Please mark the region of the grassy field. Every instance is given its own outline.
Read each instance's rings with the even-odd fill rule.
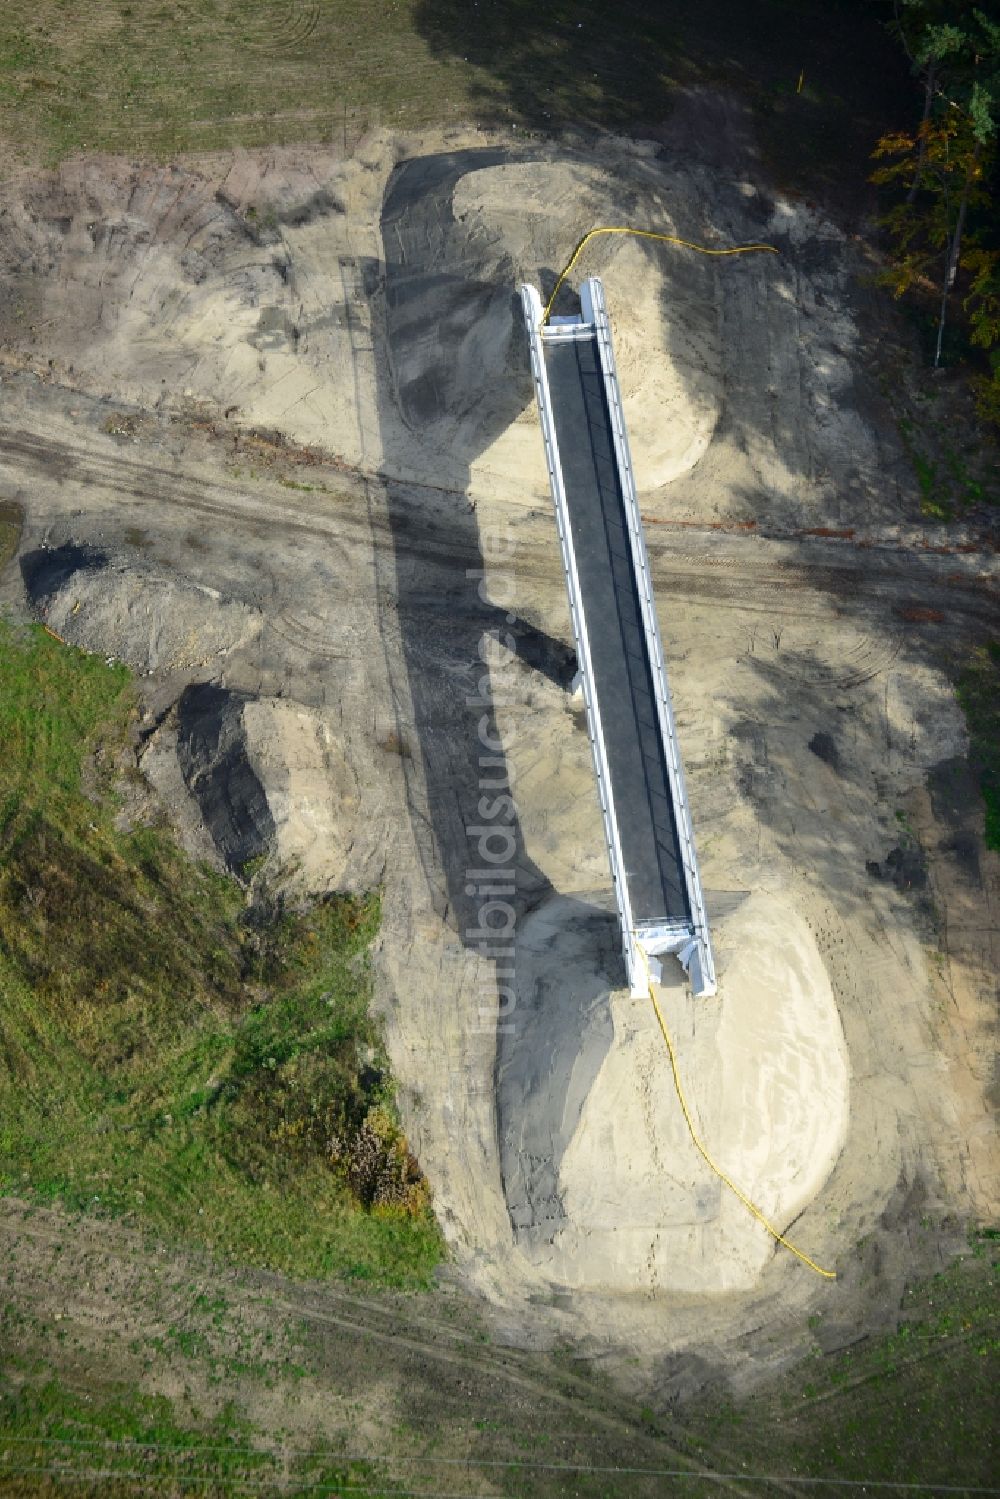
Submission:
[[[343,1275],[402,1285],[425,1284],[442,1252],[425,1185],[395,1124],[388,1066],[369,1010],[368,948],[378,924],[378,901],[331,900],[301,916],[262,894],[250,904],[243,886],[186,860],[164,827],[116,828],[113,775],[134,709],[127,670],[61,645],[38,628],[17,629],[0,621],[0,1186],[82,1208],[136,1215],[168,1235],[180,1235],[239,1261],[310,1275]]]
[[[867,193],[868,154],[882,130],[910,122],[911,88],[904,60],[862,0],[675,0],[659,6],[633,0],[558,0],[546,7],[520,0],[474,5],[468,0],[165,0],[164,4],[95,0],[83,7],[60,0],[8,0],[0,15],[0,134],[14,160],[53,162],[70,153],[98,150],[165,157],[182,151],[326,139],[342,150],[374,123],[404,127],[459,121],[514,124],[547,130],[561,124],[654,128],[668,116],[676,86],[720,82],[751,99],[771,163],[789,186],[853,198]]]
[[[692,1414],[692,1423],[701,1431],[708,1450],[717,1450],[721,1437],[746,1464],[748,1470],[832,1478],[837,1483],[911,1485],[932,1494],[937,1486],[988,1485],[995,1478],[995,1390],[1000,1361],[997,1234],[989,1231],[971,1236],[969,1253],[944,1271],[908,1289],[900,1328],[890,1336],[860,1338],[857,1344],[831,1354],[821,1352],[822,1321],[813,1319],[818,1346],[810,1359],[751,1400]]]
[[[73,151],[100,150],[164,157],[184,150],[320,139],[348,133],[353,142],[365,127],[383,117],[405,123],[460,114],[465,98],[465,70],[439,65],[410,23],[409,6],[388,0],[336,0],[336,4],[270,0],[183,0],[158,5],[102,0],[83,8],[45,0],[39,6],[13,0],[0,18],[0,130],[30,158],[42,153],[51,161]]]

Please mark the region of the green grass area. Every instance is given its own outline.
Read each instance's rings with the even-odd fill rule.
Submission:
[[[264,892],[251,901],[241,884],[188,861],[165,826],[116,827],[114,780],[135,708],[127,669],[63,646],[39,628],[21,629],[0,621],[0,1188],[85,1208],[131,1214],[233,1259],[307,1275],[341,1275],[400,1285],[426,1284],[442,1252],[424,1181],[394,1118],[392,1077],[370,1010],[368,950],[378,924],[378,900],[331,899],[298,914]]]
[[[37,1494],[62,1492],[68,1480],[75,1495],[112,1495],[156,1491],[191,1494],[223,1494],[235,1492],[332,1493],[359,1491],[376,1499],[382,1490],[373,1464],[346,1461],[320,1448],[289,1460],[271,1434],[258,1431],[229,1411],[199,1425],[180,1419],[170,1401],[126,1391],[102,1403],[80,1395],[53,1380],[40,1385],[6,1386],[0,1379],[0,1486],[9,1494],[15,1483],[22,1492]]]
[[[51,1],[9,0],[0,17],[0,132],[28,159],[56,160],[75,151],[107,151],[163,158],[182,151],[330,139],[353,146],[363,131],[383,120],[406,126],[460,116],[466,108],[471,68],[439,63],[412,24],[412,4],[400,0],[166,0],[163,4],[98,0],[86,7]]]
[[[692,1423],[701,1433],[706,1452],[716,1454],[725,1445],[735,1458],[732,1471],[779,1473],[872,1484],[883,1483],[922,1486],[932,1493],[937,1485],[988,1485],[994,1480],[995,1398],[1000,1361],[1000,1309],[998,1305],[997,1233],[986,1231],[972,1235],[969,1253],[932,1278],[912,1287],[904,1297],[901,1326],[889,1336],[862,1339],[855,1345],[827,1355],[820,1351],[753,1399],[693,1414]],[[821,1318],[812,1323],[821,1336]]]
[[[86,8],[59,0],[8,0],[0,15],[0,134],[27,160],[55,160],[71,152],[99,150],[164,157],[184,150],[323,139],[352,147],[366,127],[379,123],[403,128],[462,120],[550,130],[567,124],[618,128],[655,127],[669,115],[677,85],[721,84],[742,93],[754,106],[767,154],[784,184],[809,191],[867,195],[868,152],[885,128],[909,124],[911,87],[905,61],[880,24],[881,16],[862,0],[673,0],[657,6],[638,0],[557,0],[545,7],[526,0],[474,5],[467,0],[166,0],[153,6],[133,0],[92,0]]]
[[[970,739],[970,760],[978,775],[985,806],[985,840],[989,848],[1000,851],[1000,642],[992,642],[976,650],[959,679],[958,698],[965,715]]]

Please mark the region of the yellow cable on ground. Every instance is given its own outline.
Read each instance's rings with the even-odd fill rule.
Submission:
[[[541,323],[542,328],[547,322],[559,291],[576,264],[585,247],[593,238],[603,235],[624,235],[651,239],[687,248],[702,254],[714,256],[728,256],[754,252],[781,253],[774,245],[754,244],[725,248],[714,248],[702,246],[673,235],[623,226],[599,226],[588,231],[578,243],[566,266],[558,278],[552,293],[545,307]]]
[[[643,958],[645,967],[649,994],[669,1056],[675,1087],[685,1121],[693,1143],[707,1164],[720,1180],[725,1184],[764,1227],[774,1239],[820,1276],[830,1279],[837,1279],[836,1272],[824,1269],[792,1243],[773,1226],[764,1215],[716,1163],[699,1137],[694,1125],[681,1082],[674,1046],[659,1003],[656,996],[645,952],[637,940],[636,945]]]

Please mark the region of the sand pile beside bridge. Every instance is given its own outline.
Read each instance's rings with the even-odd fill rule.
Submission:
[[[716,1294],[751,1288],[775,1251],[772,1237],[705,1162],[691,1138],[652,1001],[608,989],[608,973],[615,974],[613,925],[601,911],[559,898],[526,918],[520,935],[517,1024],[501,1039],[498,1084],[502,1166],[519,1248],[538,1269],[562,1285],[606,1291],[624,1287],[694,1294]],[[715,999],[692,1000],[676,964],[667,963],[659,1001],[674,1044],[683,1091],[696,1131],[715,1161],[779,1231],[785,1230],[826,1184],[847,1138],[849,1094],[848,1053],[830,981],[810,930],[785,896],[753,895],[714,927],[723,982]]]
[[[605,137],[599,147],[545,142],[468,145],[468,136],[453,132],[417,143],[375,132],[351,158],[289,148],[158,168],[119,161],[68,161],[50,176],[0,193],[1,335],[27,352],[38,350],[54,378],[140,409],[208,417],[223,411],[233,427],[278,430],[289,443],[317,446],[351,467],[527,506],[546,503],[516,286],[527,279],[548,292],[582,234],[596,225],[625,225],[675,234],[711,248],[764,241],[782,253],[715,260],[651,241],[607,236],[589,244],[576,275],[601,274],[606,285],[632,442],[647,511],[676,517],[753,517],[762,500],[774,515],[833,524],[862,499],[872,520],[899,508],[881,437],[852,396],[851,354],[859,347],[845,242],[820,214],[764,192],[747,166],[727,174],[699,163],[687,140],[678,149]],[[708,114],[699,127],[709,135],[727,127]]]

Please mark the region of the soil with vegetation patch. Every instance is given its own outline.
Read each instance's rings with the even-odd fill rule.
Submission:
[[[15,555],[20,539],[23,522],[23,509],[16,501],[0,500],[0,570]]]
[[[887,1332],[875,1337],[837,1321],[834,1309],[810,1319],[811,1353],[745,1397],[728,1395],[709,1365],[686,1359],[687,1394],[667,1398],[680,1370],[657,1369],[658,1390],[628,1395],[605,1377],[599,1364],[563,1343],[536,1351],[513,1346],[506,1328],[447,1285],[431,1300],[382,1291],[379,1296],[221,1267],[206,1256],[178,1253],[120,1223],[97,1222],[9,1201],[0,1204],[0,1241],[9,1270],[0,1319],[0,1485],[5,1493],[46,1494],[72,1481],[74,1494],[137,1494],[162,1485],[169,1491],[303,1493],[325,1489],[371,1496],[403,1491],[523,1496],[657,1496],[667,1492],[717,1494],[722,1480],[747,1496],[778,1480],[781,1491],[842,1492],[843,1485],[988,1486],[995,1457],[992,1420],[1000,1338],[996,1300],[997,1240],[989,1233],[973,1234],[955,1260],[907,1290]],[[925,1221],[928,1238],[940,1237],[941,1225]]]
[[[42,629],[0,625],[0,1177],[5,1190],[141,1218],[234,1258],[303,1274],[339,1274],[398,1284],[425,1284],[441,1254],[427,1185],[396,1121],[392,1080],[377,1026],[371,1017],[368,949],[379,923],[378,899],[331,898],[297,911],[267,890],[190,862],[162,822],[121,828],[115,775],[128,760],[135,701],[128,670],[59,643]]]
[[[985,809],[985,841],[989,848],[1000,851],[1000,642],[992,641],[974,650],[959,680],[959,701],[965,713],[969,730],[971,763],[978,775]]]

